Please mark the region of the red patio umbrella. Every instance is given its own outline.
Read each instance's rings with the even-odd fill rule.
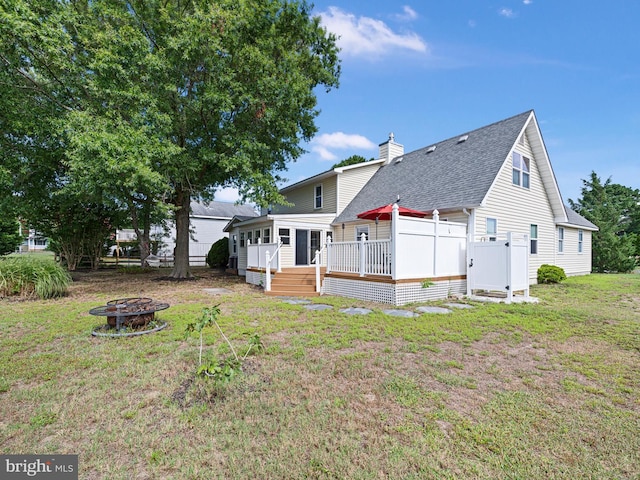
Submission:
[[[363,212],[357,215],[358,218],[364,219],[375,220],[376,218],[380,220],[390,220],[394,203]],[[423,218],[429,214],[426,212],[410,209],[405,207],[399,206],[398,210],[400,215],[414,217]]]

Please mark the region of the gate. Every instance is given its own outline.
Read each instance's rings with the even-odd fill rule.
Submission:
[[[507,293],[507,303],[511,303],[514,291],[524,290],[525,297],[529,298],[528,257],[529,246],[528,235],[515,235],[511,232],[507,232],[506,237],[493,237],[491,241],[469,242],[468,256],[469,260],[467,278],[467,290],[469,295],[475,290],[499,291]]]

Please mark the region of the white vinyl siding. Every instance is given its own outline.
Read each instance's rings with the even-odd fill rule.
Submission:
[[[523,144],[516,142],[515,150],[522,155],[531,159],[530,168],[529,189],[523,188],[514,188],[511,155],[507,159],[485,201],[484,206],[477,209],[475,217],[475,231],[479,235],[483,235],[486,230],[486,218],[494,218],[498,219],[498,234],[503,234],[509,231],[517,233],[530,235],[532,223],[537,225],[538,242],[537,240],[538,254],[530,256],[529,263],[529,277],[531,282],[535,284],[537,277],[537,271],[541,264],[555,264],[556,253],[555,236],[556,226],[554,216],[543,184],[538,166],[526,136]]]
[[[380,163],[370,165],[365,165],[361,167],[346,170],[338,175],[338,185],[337,214],[340,214],[375,173],[380,167]],[[373,206],[370,208],[376,208],[379,206]]]
[[[271,214],[301,214],[310,213],[314,214],[323,213],[336,213],[337,179],[334,175],[333,177],[323,179],[322,182],[306,184],[298,188],[293,189],[285,193],[286,199],[294,205],[290,206],[283,206],[279,205],[273,206]],[[315,208],[315,187],[321,183],[322,185],[322,208]]]
[[[592,255],[592,232],[588,230],[581,230],[576,228],[564,227],[564,253],[561,255],[557,255],[556,260],[554,264],[563,268],[568,276],[577,275],[590,274],[592,265],[591,261]],[[582,254],[578,252],[579,244],[579,236],[582,232],[583,244]]]

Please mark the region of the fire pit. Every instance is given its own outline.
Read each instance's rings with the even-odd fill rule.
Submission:
[[[168,303],[154,301],[150,298],[140,297],[131,297],[112,300],[103,306],[93,308],[88,312],[92,315],[107,317],[108,328],[112,329],[115,328],[118,332],[124,327],[139,329],[146,326],[155,319],[155,312],[170,308]]]

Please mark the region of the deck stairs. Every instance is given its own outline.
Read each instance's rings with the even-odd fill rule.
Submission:
[[[270,296],[310,297],[320,295],[316,292],[315,279],[316,274],[315,267],[297,267],[293,268],[283,268],[281,272],[275,274],[271,282],[271,291],[265,293]],[[321,283],[322,283],[326,270],[325,266],[320,268]]]

